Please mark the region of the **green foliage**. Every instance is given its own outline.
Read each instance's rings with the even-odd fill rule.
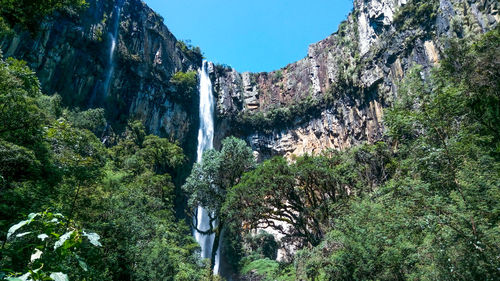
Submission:
[[[467,44],[466,41],[451,41],[452,47],[447,50],[447,59],[443,61],[441,67],[445,76],[443,79],[451,84],[459,85],[467,95],[461,97],[467,109],[469,109],[468,116],[472,119],[469,121],[479,123],[480,133],[491,137],[492,146],[500,147],[500,129],[497,127],[500,122],[500,97],[498,94],[500,91],[500,83],[498,79],[500,76],[498,53],[500,52],[500,28],[499,27],[486,34],[478,41],[473,41]]]
[[[93,133],[87,130],[72,128],[69,123],[62,119],[58,119],[52,126],[47,129],[46,136],[46,140],[50,143],[53,154],[53,163],[58,167],[58,171],[68,178],[72,178],[81,183],[98,180],[101,173],[101,169],[105,163],[105,150],[102,144]]]
[[[24,62],[11,59],[4,60],[0,57],[0,168],[0,208],[0,226],[5,227],[9,224],[10,220],[19,218],[17,212],[28,206],[28,202],[16,202],[18,194],[28,192],[30,197],[39,191],[46,190],[46,184],[58,178],[58,173],[51,161],[50,145],[46,140],[46,133],[49,123],[54,120],[51,114],[53,107],[48,106],[50,98],[46,98],[41,94],[38,80],[33,72],[28,68]],[[28,188],[35,181],[39,182],[39,189],[35,191]],[[27,213],[31,210],[23,210]]]
[[[193,61],[197,62],[201,65],[203,57],[201,50],[198,46],[195,46],[191,45],[189,40],[183,41],[182,40],[176,42],[176,47],[188,58]]]
[[[183,188],[188,194],[190,210],[202,205],[219,221],[208,231],[216,234],[213,249],[217,248],[222,234],[226,235],[222,248],[234,266],[240,262],[244,277],[268,280],[499,280],[500,231],[500,136],[499,31],[498,27],[476,42],[454,41],[439,67],[431,71],[413,68],[399,87],[398,100],[385,114],[387,144],[361,145],[342,152],[329,151],[317,156],[306,155],[289,160],[277,156],[255,167],[251,149],[241,140],[230,138],[223,140],[221,151],[209,150],[204,154],[202,163],[197,163]],[[178,221],[174,216],[175,189],[172,180],[185,160],[182,149],[165,139],[149,135],[140,121],[131,121],[115,147],[105,148],[95,134],[105,125],[102,110],[72,111],[62,108],[59,96],[44,96],[34,73],[21,61],[0,58],[0,235],[1,239],[0,278],[14,280],[30,276],[35,280],[219,280],[211,274],[211,261],[200,261],[198,247],[184,221]],[[333,105],[333,90],[320,100],[311,97],[289,108],[277,108],[266,113],[240,117],[239,124],[264,130],[294,123],[296,116],[313,116],[322,108]],[[406,18],[428,17],[432,23],[437,1],[415,1],[404,6],[396,17],[397,25],[408,28],[418,23]],[[284,235],[281,242],[292,243],[300,248],[292,264],[274,262],[279,244],[271,235],[263,233],[242,237],[248,229],[270,227]],[[170,81],[179,93],[194,93],[197,74],[179,72]],[[47,13],[47,3],[34,7],[30,1],[0,1],[0,16],[23,3],[33,13]],[[202,60],[199,51],[180,42],[178,48],[187,55]],[[35,210],[54,210],[67,216],[48,212],[27,214]],[[101,239],[81,229],[91,229],[103,235]],[[23,23],[21,14],[11,14],[16,23]],[[10,19],[0,18],[0,26],[13,24]],[[342,76],[352,75],[347,66]],[[349,27],[340,26],[340,34]],[[345,76],[346,86],[352,84]]]
[[[24,147],[20,146],[1,140],[0,141],[0,157],[2,165],[0,167],[0,171],[2,183],[9,182],[17,179],[21,180],[27,178],[34,177],[38,169],[40,164],[36,157],[32,151]]]
[[[196,71],[183,72],[179,71],[174,74],[170,80],[170,82],[175,88],[174,93],[174,97],[185,102],[189,102],[193,100],[197,93],[197,86],[198,84]]]
[[[436,19],[439,6],[439,1],[433,0],[411,0],[405,4],[400,7],[396,12],[394,16],[394,24],[398,29],[403,30],[410,30],[414,28],[422,27],[427,28],[433,25]]]
[[[251,278],[259,278],[256,280],[283,281],[290,281],[295,280],[295,271],[292,266],[288,265],[281,264],[271,259],[266,258],[264,259],[257,259],[252,261],[248,261],[242,269],[241,273],[249,279],[254,280]]]
[[[178,221],[174,214],[175,189],[171,179],[186,160],[182,150],[178,145],[156,136],[149,135],[140,121],[131,121],[115,146],[107,149],[98,138],[103,135],[106,124],[103,109],[72,110],[61,107],[61,96],[48,96],[41,94],[39,80],[23,61],[0,58],[0,245],[0,279],[15,280],[159,280],[221,280],[212,275],[211,268],[200,260],[198,246],[184,221]],[[72,8],[81,7],[85,2],[80,0],[30,1],[0,0],[0,34],[12,28],[26,28],[33,33],[42,19],[57,9],[73,14]],[[175,74],[171,83],[184,95],[192,96],[196,89],[196,72]],[[201,59],[199,49],[186,46],[188,55]],[[29,215],[28,219],[16,223],[34,210],[53,210],[64,214],[44,212]],[[97,234],[84,232],[80,226],[104,234],[101,240]]]
[[[199,247],[190,235],[189,230],[184,223],[176,223],[173,214],[173,186],[168,175],[156,175],[151,172],[146,172],[138,176],[133,176],[125,171],[117,172],[108,171],[101,193],[103,197],[90,197],[91,209],[94,214],[81,214],[81,220],[94,223],[99,231],[111,234],[102,240],[103,246],[109,250],[103,259],[110,271],[108,278],[115,280],[127,279],[140,280],[177,280],[198,279],[200,275],[195,252]],[[102,222],[98,219],[103,214],[113,214],[113,216]],[[189,276],[185,278],[177,279],[178,276]]]
[[[283,78],[283,74],[282,70],[276,70],[278,71],[274,72],[274,79],[272,79],[276,82],[278,82]]]
[[[249,272],[253,271],[259,275],[270,276],[278,269],[278,264],[276,261],[268,259],[259,259],[251,262],[242,269],[242,273],[244,274],[248,274]]]
[[[0,37],[12,35],[13,33],[12,29],[10,28],[8,24],[3,17],[0,16]]]
[[[273,235],[264,231],[260,231],[257,235],[248,234],[245,238],[244,244],[248,249],[249,254],[257,254],[263,258],[267,258],[272,260],[276,260],[278,252],[279,244],[275,239]]]
[[[34,280],[63,280],[67,274],[71,280],[202,280],[212,280],[212,274],[201,262],[197,253],[199,248],[185,223],[177,221],[174,215],[175,188],[171,181],[175,172],[184,162],[185,157],[181,148],[165,139],[146,134],[144,126],[138,121],[130,122],[123,137],[116,146],[107,149],[91,131],[100,132],[105,124],[102,109],[91,109],[86,111],[70,110],[61,107],[59,96],[46,96],[41,93],[39,83],[32,71],[22,62],[10,59],[0,61],[0,118],[0,227],[3,243],[0,260],[2,267],[14,272],[29,273]],[[67,218],[49,213],[37,214],[29,224],[21,225],[30,232],[13,240],[7,237],[7,229],[25,214],[31,211],[49,209],[66,214]],[[85,238],[86,233],[79,231],[78,224],[107,235],[101,240],[103,251],[91,250]],[[43,251],[41,258],[31,263],[30,258],[34,251]],[[53,247],[59,237],[65,237],[64,243],[54,251]],[[43,242],[36,237],[42,232],[49,236]]]
[[[452,41],[445,58],[436,69],[425,71],[418,66],[408,72],[404,81],[399,87],[398,98],[392,108],[387,110],[384,118],[390,147],[382,143],[358,146],[343,152],[331,152],[321,155],[294,158],[292,162],[276,157],[262,163],[254,170],[245,173],[238,184],[229,189],[222,212],[245,230],[270,227],[284,235],[282,242],[303,246],[294,259],[294,278],[301,280],[497,280],[500,276],[499,252],[500,168],[499,160],[500,88],[498,81],[500,65],[498,59],[500,35],[498,28],[484,35],[479,42]],[[278,279],[278,263],[263,257],[260,239],[247,239],[245,243],[247,251],[242,261],[244,277]],[[423,3],[417,13],[427,13],[428,5]],[[282,227],[278,222],[286,223],[288,227]]]
[[[64,9],[71,9],[75,8],[77,9],[87,6],[85,0],[57,0],[45,1],[23,0],[0,0],[0,28],[5,28],[2,30],[13,28],[17,25],[28,30],[33,33],[37,31],[41,20],[43,20],[46,16],[51,15],[54,11]]]
[[[10,59],[0,61],[0,133],[3,139],[13,141],[14,140],[26,145],[31,145],[39,139],[42,134],[42,129],[41,125],[46,117],[38,105],[38,100],[41,96],[39,83],[34,72],[29,69],[24,62],[9,58]]]
[[[65,217],[57,213],[44,212],[29,214],[28,218],[14,225],[9,229],[5,243],[2,248],[3,257],[0,261],[2,268],[1,276],[11,276],[5,279],[10,280],[22,280],[28,278],[32,280],[68,280],[68,274],[71,279],[83,279],[90,276],[89,268],[84,258],[97,251],[92,248],[102,246],[99,241],[100,237],[97,233],[89,233],[74,226],[69,226]]]
[[[282,157],[276,157],[262,163],[254,170],[245,174],[238,185],[231,188],[224,206],[223,212],[237,223],[241,221],[253,228],[262,228],[271,227],[280,232],[289,240],[297,241],[301,244],[319,245],[327,227],[332,224],[339,210],[345,203],[349,194],[361,195],[372,190],[381,183],[390,173],[391,156],[387,148],[383,143],[372,146],[362,146],[345,153],[340,153],[333,151],[314,157],[308,155],[296,158],[294,163],[289,163]],[[281,222],[291,226],[287,228],[275,222]]]
[[[127,129],[127,137],[111,149],[115,167],[136,174],[140,174],[148,170],[162,174],[167,172],[171,173],[183,164],[185,160],[182,149],[175,144],[171,143],[166,139],[151,135],[146,135],[143,124],[139,121],[135,121],[130,123]]]
[[[417,245],[425,240],[426,236],[422,234],[422,227],[427,227],[425,217],[416,225],[407,219],[412,216],[412,205],[406,205],[406,202],[392,202],[388,200],[383,203],[378,201],[374,203],[369,200],[351,203],[348,213],[338,219],[335,229],[328,234],[322,243],[311,251],[303,250],[297,255],[298,273],[300,277],[310,279],[323,276],[318,280],[330,280],[324,277],[334,278],[336,280],[365,279],[369,276],[375,276],[375,279],[384,280],[400,280],[412,272],[420,258],[419,253],[415,252]]]
[[[498,73],[498,61],[491,55],[498,46],[499,38],[497,30],[485,35],[478,43],[456,42],[457,46],[452,47],[440,67],[436,69],[425,79],[421,68],[417,67],[409,73],[400,87],[398,100],[393,108],[387,111],[385,118],[388,134],[395,143],[395,172],[386,183],[366,197],[350,200],[349,206],[319,245],[311,250],[305,248],[296,256],[297,278],[321,280],[360,280],[364,279],[391,280],[497,280],[499,276],[499,206],[500,166],[498,160],[498,140],[496,118],[498,85],[494,78]]]
[[[255,160],[252,151],[243,140],[232,137],[227,137],[222,142],[222,148],[219,152],[213,149],[205,151],[203,154],[201,163],[195,163],[191,173],[182,188],[189,195],[188,206],[192,215],[198,206],[202,206],[207,210],[210,221],[210,226],[209,230],[204,232],[210,234],[215,232],[215,237],[212,249],[217,249],[219,244],[220,237],[228,219],[225,213],[220,211],[226,199],[226,195],[229,189],[240,181],[241,175],[255,166]],[[237,258],[240,246],[236,243],[227,245],[233,253],[233,257]],[[236,235],[240,235],[235,231],[229,229],[227,234]],[[214,260],[216,251],[212,251],[212,265]],[[240,241],[236,236],[233,241]],[[196,224],[192,226],[196,228]]]
[[[204,152],[201,163],[196,163],[183,188],[190,196],[189,203],[189,207],[194,208],[201,206],[205,208],[210,212],[215,214],[215,216],[220,218],[221,212],[221,208],[225,200],[227,191],[233,186],[238,183],[242,174],[246,171],[250,170],[256,164],[251,150],[244,141],[233,137],[228,137],[222,141],[222,147],[221,151],[211,150]]]
[[[78,215],[79,220],[92,224],[102,233],[111,233],[101,242],[108,251],[103,259],[106,266],[101,269],[109,279],[118,280],[126,279],[141,280],[199,280],[202,274],[196,253],[199,247],[191,236],[188,227],[182,222],[176,222],[173,211],[174,203],[174,186],[168,173],[181,165],[184,161],[183,151],[178,146],[156,136],[146,135],[143,125],[139,121],[130,122],[124,138],[110,150],[110,160],[106,165],[104,177],[93,193],[85,196],[89,205],[87,212],[81,211]],[[101,220],[104,214],[114,214],[105,220]]]
[[[106,124],[105,113],[103,108],[97,108],[93,109],[90,109],[83,111],[78,110],[78,109],[70,111],[66,110],[64,113],[64,117],[71,123],[73,127],[81,129],[85,129],[90,131],[94,133],[98,136],[104,131]]]

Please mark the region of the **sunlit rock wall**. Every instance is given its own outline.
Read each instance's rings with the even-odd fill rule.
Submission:
[[[273,155],[301,155],[307,153],[317,153],[328,148],[343,149],[362,142],[375,142],[383,137],[383,109],[391,104],[397,96],[398,83],[412,66],[419,64],[428,69],[436,65],[446,48],[448,39],[483,33],[495,27],[499,21],[499,1],[444,0],[420,1],[415,8],[427,2],[434,7],[428,17],[416,18],[413,9],[405,16],[414,19],[413,23],[405,19],[404,8],[408,10],[415,0],[355,0],[353,11],[345,22],[340,25],[338,31],[325,39],[310,46],[306,58],[269,73],[239,73],[228,67],[212,66],[213,85],[218,96],[218,135],[216,142],[230,134],[236,134],[246,139],[259,154],[262,160]],[[270,112],[275,108],[291,107],[309,98],[321,100],[327,94],[331,94],[335,100],[328,106],[322,108],[313,116],[294,116],[293,123],[267,130],[256,128],[249,130],[240,122],[235,122],[241,114]]]

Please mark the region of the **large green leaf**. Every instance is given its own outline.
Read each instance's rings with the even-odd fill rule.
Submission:
[[[54,250],[55,250],[63,245],[65,241],[69,239],[71,235],[74,231],[70,231],[62,235],[59,239],[55,244],[54,246]]]
[[[25,225],[26,225],[32,222],[35,217],[39,215],[38,213],[30,213],[27,220],[22,221],[9,228],[7,235],[7,239],[8,239],[19,229]]]
[[[55,281],[69,281],[68,276],[65,274],[61,272],[55,272],[50,274],[50,278],[51,278]]]

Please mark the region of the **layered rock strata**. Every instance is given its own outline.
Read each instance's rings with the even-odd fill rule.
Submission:
[[[307,153],[316,153],[329,148],[342,149],[364,142],[374,142],[381,139],[383,134],[383,108],[389,106],[397,96],[398,83],[409,69],[416,64],[422,65],[427,70],[436,65],[446,48],[448,39],[483,33],[495,27],[499,21],[499,2],[490,0],[436,0],[426,1],[404,0],[355,0],[353,11],[345,22],[340,25],[338,31],[320,42],[310,45],[306,58],[271,73],[239,73],[229,67],[213,66],[212,71],[215,91],[218,96],[218,141],[228,134],[235,134],[245,138],[262,159],[275,155],[301,155]],[[304,100],[316,100],[311,116],[291,116],[288,123],[263,130],[258,123],[251,131],[246,128],[251,125],[247,121],[260,114],[272,116],[273,110],[307,105]]]

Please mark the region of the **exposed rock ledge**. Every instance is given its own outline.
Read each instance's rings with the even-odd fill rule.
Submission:
[[[411,4],[412,0],[354,0],[354,9],[345,23],[341,24],[338,31],[327,38],[310,46],[306,57],[279,70],[268,73],[238,73],[233,69],[212,65],[211,70],[215,92],[218,97],[217,111],[218,115],[216,145],[225,135],[234,134],[244,137],[259,154],[262,159],[275,155],[301,155],[307,153],[317,153],[327,148],[343,149],[362,142],[374,142],[381,139],[383,132],[383,108],[389,106],[397,96],[397,84],[414,64],[422,64],[426,70],[437,64],[449,38],[467,36],[484,32],[496,26],[499,20],[499,2],[490,0],[433,0],[428,2],[435,3],[435,18],[419,19],[419,24],[406,26],[406,21],[394,22],[401,8]],[[233,122],[238,115],[247,113],[268,112],[275,108],[288,107],[308,98],[320,99],[333,88],[336,101],[312,118],[296,115],[292,125],[275,128],[270,132],[257,128],[253,131],[244,130]]]

